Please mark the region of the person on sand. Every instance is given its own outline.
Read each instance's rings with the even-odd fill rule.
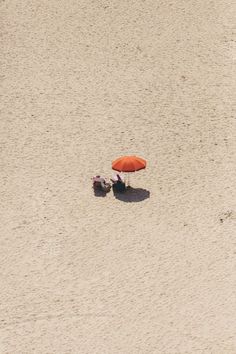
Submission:
[[[113,190],[120,192],[126,191],[125,190],[126,188],[124,180],[120,174],[116,174],[115,178],[111,179],[111,180],[113,183]]]
[[[105,178],[104,178],[99,175],[97,175],[92,178],[93,180],[93,182],[105,183]]]
[[[105,184],[105,178],[104,178],[99,175],[97,175],[92,178],[93,184],[93,185],[95,188],[99,188],[100,186]]]
[[[114,184],[118,182],[120,182],[124,183],[124,179],[123,175],[122,175],[118,173],[116,175],[115,174],[111,180]]]
[[[101,175],[97,175],[92,178],[93,182],[93,187],[96,189],[101,189],[106,192],[109,192],[111,188],[111,184],[108,182],[107,182],[105,178],[100,176]]]

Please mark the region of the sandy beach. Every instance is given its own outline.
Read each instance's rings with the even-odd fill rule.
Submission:
[[[236,83],[236,38],[235,33],[236,7],[233,1],[96,0],[92,1],[78,0],[0,0],[0,65],[1,69],[0,140],[0,354],[236,354],[236,278],[235,274],[236,196],[236,153],[235,99]],[[115,158],[128,154],[134,154],[147,159],[147,169],[131,175],[132,192],[116,197],[110,192],[104,197],[96,197],[93,192],[91,178],[95,173],[112,177],[111,163]]]

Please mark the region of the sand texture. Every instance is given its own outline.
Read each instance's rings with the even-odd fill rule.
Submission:
[[[0,0],[0,66],[1,70],[0,135],[0,354],[236,354],[236,269],[235,254],[236,218],[235,163],[236,137],[235,114],[236,71],[235,2],[226,0],[176,0]],[[97,173],[112,177],[111,161],[125,154],[136,154],[148,160],[148,168],[131,176],[132,190],[125,195],[114,196],[112,191],[105,196],[94,196],[90,178]]]

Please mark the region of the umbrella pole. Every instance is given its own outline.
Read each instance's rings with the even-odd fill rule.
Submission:
[[[125,173],[125,184],[127,188],[129,185],[129,174],[127,173]]]
[[[128,180],[127,187],[130,187],[130,174],[128,172]]]

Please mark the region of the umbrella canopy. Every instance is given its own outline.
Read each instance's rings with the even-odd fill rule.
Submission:
[[[143,159],[139,157],[135,156],[125,156],[121,157],[112,162],[112,169],[115,170],[122,172],[134,172],[146,168],[146,161]]]

